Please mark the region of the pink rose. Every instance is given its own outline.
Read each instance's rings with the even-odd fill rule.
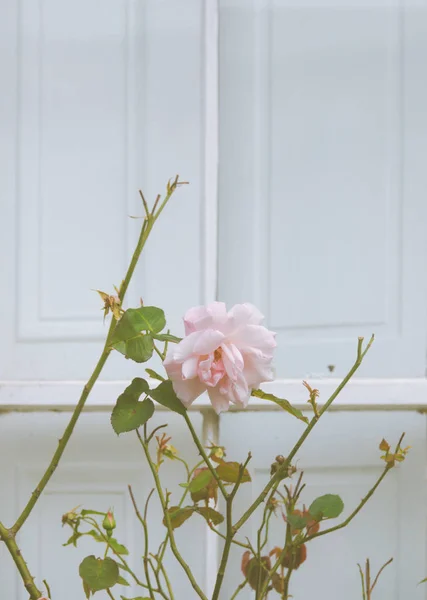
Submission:
[[[185,336],[181,342],[176,345],[170,345],[164,364],[167,373],[172,382],[175,392],[184,405],[188,407],[199,396],[207,390],[212,404],[217,413],[228,410],[230,402],[242,407],[246,407],[252,390],[262,383],[273,379],[271,364],[274,348],[276,347],[275,334],[260,324],[264,316],[251,304],[236,304],[228,313],[224,303],[215,302],[206,306],[195,307],[188,310],[184,318],[185,328]]]

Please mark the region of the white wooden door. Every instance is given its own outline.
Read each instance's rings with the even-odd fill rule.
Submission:
[[[376,341],[357,375],[360,380],[344,393],[345,401],[356,409],[397,404],[408,407],[417,395],[423,406],[426,399],[426,262],[426,169],[420,157],[427,155],[427,80],[424,66],[427,60],[427,2],[407,0],[220,0],[219,296],[230,304],[249,299],[262,308],[270,328],[277,332],[276,381],[269,386],[278,395],[303,404],[307,399],[301,378],[315,379],[324,400],[333,388],[327,377],[342,377],[353,363],[357,336],[376,334]],[[425,551],[426,501],[426,424],[424,415],[404,413],[349,412],[327,416],[298,457],[297,466],[306,472],[306,502],[323,492],[341,493],[347,510],[356,505],[381,468],[378,445],[385,433],[395,440],[403,430],[414,449],[407,463],[390,477],[362,516],[346,531],[311,543],[306,564],[297,572],[291,592],[294,599],[357,599],[361,597],[357,564],[369,557],[377,568],[392,556],[396,557],[376,592],[376,600],[426,598],[426,590],[416,585],[427,570]],[[269,467],[278,453],[286,456],[301,427],[286,416],[253,414],[223,416],[220,436],[235,460],[243,460],[252,449],[254,483],[241,494],[242,509],[267,480]],[[229,571],[224,600],[242,579],[238,568],[241,553],[234,552],[234,567]],[[284,539],[279,518],[272,537],[279,543]],[[254,522],[245,533],[254,533]]]
[[[0,255],[1,305],[0,384],[2,407],[10,402],[18,406],[68,409],[76,400],[101,351],[106,330],[96,289],[109,291],[122,280],[141,226],[142,206],[137,189],[142,189],[151,203],[176,173],[191,184],[180,190],[158,224],[128,294],[127,306],[136,306],[140,300],[164,308],[172,331],[182,331],[181,316],[188,307],[213,299],[216,272],[215,249],[208,246],[215,237],[215,220],[210,217],[216,201],[216,102],[211,87],[216,85],[216,46],[211,57],[206,43],[215,31],[213,3],[196,0],[39,0],[0,0],[0,68],[2,87],[0,114]],[[106,412],[83,414],[61,468],[53,477],[40,504],[20,536],[24,553],[41,587],[40,575],[45,573],[55,599],[70,600],[84,595],[77,569],[81,556],[97,549],[84,543],[81,551],[62,547],[69,533],[61,528],[61,514],[79,504],[102,510],[113,504],[121,522],[121,534],[139,563],[141,537],[126,495],[127,484],[133,482],[142,503],[152,486],[137,446],[126,436],[116,439]],[[0,519],[10,526],[23,507],[57,445],[69,415],[45,412],[24,414],[0,414]],[[113,355],[102,375],[103,380],[90,402],[92,407],[101,401],[110,405],[132,377],[144,375],[144,367]],[[200,522],[194,529],[194,538],[179,534],[180,542],[202,586],[206,583],[206,530]],[[0,548],[0,596],[21,600],[27,597],[6,553]],[[172,418],[174,443],[195,462],[195,454],[181,425]],[[178,598],[191,594],[179,568],[172,568]],[[152,513],[153,545],[164,531],[157,506]],[[176,484],[186,479],[174,463],[169,471]],[[123,590],[124,596],[136,596],[137,589]],[[196,427],[201,431],[201,417],[195,416]]]
[[[213,299],[218,275],[218,296],[229,303],[247,299],[261,306],[279,339],[276,392],[303,402],[299,381],[303,376],[328,377],[330,364],[340,377],[352,359],[356,336],[376,331],[378,340],[360,375],[370,378],[349,389],[348,406],[425,408],[426,321],[425,233],[426,77],[426,1],[382,0],[331,2],[320,0],[220,0],[220,104],[218,264],[216,226],[216,2],[212,0],[38,0],[0,0],[0,68],[4,93],[0,94],[0,275],[1,286],[0,402],[3,407],[45,408],[42,413],[0,413],[0,517],[9,524],[18,513],[61,435],[68,415],[45,411],[71,406],[99,354],[105,330],[95,289],[111,290],[121,279],[140,224],[127,215],[142,215],[137,188],[152,199],[177,172],[192,184],[177,195],[153,236],[129,294],[129,306],[143,300],[164,307],[171,329],[179,333],[185,308]],[[414,585],[427,573],[425,554],[425,417],[415,412],[344,413],[326,420],[299,458],[308,480],[307,498],[322,490],[342,492],[347,508],[357,501],[379,469],[377,445],[383,434],[393,438],[404,429],[413,448],[407,463],[392,475],[369,508],[347,533],[312,545],[306,571],[319,579],[296,577],[294,598],[357,598],[357,563],[369,555],[376,566],[394,554],[395,562],[384,578],[375,600],[413,600],[426,594]],[[81,594],[77,568],[80,557],[96,549],[61,548],[66,534],[59,525],[62,513],[78,504],[112,503],[121,521],[123,541],[140,556],[140,538],[126,495],[126,483],[133,483],[141,498],[152,487],[131,438],[115,438],[105,411],[84,414],[62,464],[20,539],[30,564],[47,578],[60,600],[70,600]],[[285,416],[250,414],[223,416],[220,434],[233,459],[242,459],[250,446],[254,454],[252,495],[266,479],[269,462],[289,447],[299,428]],[[209,591],[216,571],[215,548],[200,523],[183,531],[179,539],[200,583]],[[90,403],[93,409],[111,407],[126,382],[143,369],[112,356]],[[4,549],[0,545],[0,590],[14,600],[26,599]],[[196,456],[178,421],[170,419],[175,442],[186,456]],[[240,556],[234,556],[224,588],[225,600],[238,582]],[[178,568],[172,568],[178,599],[192,597]],[[153,539],[161,532],[157,508],[153,508]],[[169,475],[178,483],[179,476],[172,467]]]

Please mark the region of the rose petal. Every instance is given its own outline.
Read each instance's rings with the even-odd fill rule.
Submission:
[[[234,332],[229,337],[236,345],[239,349],[252,347],[262,351],[264,353],[270,353],[277,345],[275,338],[275,334],[267,329],[263,326],[255,325],[247,325]]]
[[[182,379],[191,379],[197,376],[198,366],[199,360],[198,356],[192,356],[184,361],[182,365]]]
[[[203,393],[206,389],[205,385],[197,378],[193,379],[189,379],[184,381],[172,380],[173,388],[177,396],[186,407],[189,407],[195,399]]]
[[[214,409],[217,414],[228,411],[229,407],[229,400],[226,395],[221,394],[219,388],[215,387],[216,388],[208,388],[208,394],[212,405]]]
[[[198,335],[197,339],[194,344],[193,349],[193,353],[197,355],[205,355],[209,354],[217,349],[220,345],[225,336],[219,331],[211,329],[207,329],[196,334],[189,334],[192,335]]]
[[[188,335],[198,330],[204,329],[207,327],[211,327],[212,323],[212,317],[208,312],[207,307],[203,306],[198,306],[189,309],[185,314],[184,319],[185,330],[185,334]]]
[[[230,310],[228,314],[233,320],[233,324],[236,328],[250,324],[255,325],[259,325],[263,321],[264,317],[260,311],[253,305],[249,303],[244,303],[242,304],[237,304]]]
[[[198,354],[193,350],[198,340],[204,335],[205,331],[196,331],[183,338],[178,344],[171,346],[171,352],[173,359],[177,361],[184,362],[188,358],[194,354]]]

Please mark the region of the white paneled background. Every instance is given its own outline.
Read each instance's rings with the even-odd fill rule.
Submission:
[[[152,201],[176,172],[191,183],[178,191],[151,238],[127,299],[130,307],[139,301],[164,307],[172,332],[181,332],[181,316],[188,307],[218,298],[229,303],[251,300],[261,308],[279,341],[276,363],[277,380],[268,387],[304,407],[306,398],[300,382],[305,376],[316,383],[324,400],[353,361],[357,336],[374,334],[378,337],[357,378],[337,404],[344,411],[327,416],[299,455],[298,464],[307,474],[306,502],[324,491],[342,493],[348,515],[382,468],[377,447],[383,435],[394,441],[404,430],[412,449],[407,462],[390,476],[371,504],[346,532],[312,542],[307,562],[297,574],[292,592],[294,599],[360,600],[357,564],[369,556],[376,567],[395,556],[372,600],[420,600],[427,597],[427,588],[416,584],[427,574],[426,539],[426,385],[427,293],[426,287],[427,171],[427,0],[61,0],[0,0],[0,257],[1,304],[0,317],[0,519],[9,525],[17,516],[61,436],[70,409],[99,354],[106,331],[95,288],[109,291],[123,276],[139,230],[142,211],[138,188]],[[120,521],[120,538],[140,557],[142,541],[125,492],[129,482],[143,500],[152,484],[132,436],[115,437],[107,413],[130,377],[141,375],[142,367],[112,355],[61,464],[21,536],[23,550],[36,576],[51,583],[53,600],[70,600],[82,596],[77,568],[81,556],[97,551],[89,542],[79,550],[62,547],[68,532],[61,529],[61,514],[79,504],[101,509],[113,504]],[[286,455],[302,426],[256,402],[257,412],[223,414],[218,425],[207,410],[193,412],[194,424],[207,440],[218,434],[233,460],[243,460],[251,447],[253,483],[242,490],[235,512],[242,510],[268,476],[268,467],[278,453]],[[220,548],[200,520],[180,529],[178,538],[200,584],[211,594]],[[26,600],[5,549],[0,546],[0,589],[9,599]],[[198,459],[180,420],[162,414],[157,422],[169,421],[175,445],[194,462]],[[240,552],[234,553],[221,598],[229,600],[240,579]],[[178,566],[171,567],[177,600],[195,597]],[[154,540],[163,533],[158,507],[153,503],[151,524]],[[167,474],[175,484],[184,479],[173,463]],[[129,588],[121,593],[130,597],[138,592]]]

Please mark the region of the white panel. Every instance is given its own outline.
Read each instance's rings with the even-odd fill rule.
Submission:
[[[393,555],[394,561],[385,573],[377,591],[378,599],[402,600],[407,598],[413,600],[425,598],[425,590],[416,586],[426,568],[425,540],[424,535],[426,520],[425,496],[426,436],[424,415],[393,413],[385,417],[379,413],[327,414],[316,427],[298,454],[295,463],[299,471],[303,471],[307,487],[303,490],[302,501],[308,505],[317,497],[325,493],[337,493],[342,496],[345,506],[343,519],[355,508],[377,479],[383,467],[378,446],[383,436],[391,442],[396,442],[402,432],[406,430],[406,443],[413,445],[407,461],[389,474],[372,499],[348,528],[310,542],[307,547],[307,560],[296,573],[290,590],[294,598],[317,598],[321,600],[359,600],[361,596],[357,564],[369,557],[374,568],[378,568]],[[249,448],[253,455],[251,471],[254,483],[243,486],[234,513],[234,520],[238,519],[248,505],[258,494],[268,480],[269,467],[278,454],[287,455],[305,427],[286,415],[246,414],[224,414],[221,425],[221,443],[226,446],[228,459],[243,461]],[[226,600],[241,580],[239,565],[243,550],[234,550],[222,598]],[[271,541],[266,550],[283,543],[285,526],[279,513],[271,522]],[[249,536],[254,540],[261,516],[260,510],[241,532],[239,539]],[[241,593],[242,598],[252,598],[251,592]],[[331,526],[339,523],[340,519],[329,522]],[[295,483],[295,477],[286,484]]]
[[[2,152],[0,221],[2,225],[0,274],[4,289],[0,322],[2,333],[0,379],[85,379],[100,350],[106,327],[102,322],[101,303],[94,289],[112,290],[121,283],[142,223],[129,217],[144,214],[137,190],[141,188],[151,203],[177,173],[191,184],[179,190],[156,228],[128,295],[128,306],[137,305],[141,296],[146,304],[159,304],[165,309],[171,329],[179,333],[184,310],[211,297],[215,290],[216,262],[208,240],[215,240],[215,196],[214,175],[216,166],[215,135],[216,112],[212,92],[216,85],[215,30],[205,14],[205,4],[198,0],[164,1],[109,0],[105,3],[21,0],[20,5],[2,3],[0,19],[3,27],[1,68],[9,95],[2,99]],[[114,356],[108,378],[125,378],[135,373],[135,367]],[[212,2],[207,2],[211,16],[214,12]],[[205,103],[205,90],[209,90],[210,100]],[[205,41],[205,31],[209,33],[210,46]]]
[[[101,337],[103,333],[102,321],[96,311],[92,287],[111,288],[111,280],[118,282],[125,272],[129,251],[127,242],[129,218],[138,183],[133,172],[129,172],[129,163],[141,155],[141,140],[130,146],[132,130],[141,129],[142,122],[136,112],[141,110],[135,82],[144,78],[141,60],[134,69],[134,54],[145,52],[138,41],[146,38],[142,11],[130,13],[131,3],[127,0],[106,2],[100,12],[98,2],[58,2],[43,0],[39,3],[23,0],[21,17],[20,117],[18,215],[19,297],[18,330],[21,339]]]
[[[114,506],[118,525],[116,537],[130,549],[129,561],[144,581],[141,557],[143,550],[143,535],[128,496],[127,485],[131,483],[141,508],[154,483],[135,435],[127,434],[117,437],[113,432],[107,415],[92,414],[83,416],[61,464],[20,535],[23,552],[39,584],[43,578],[49,582],[53,598],[72,600],[83,596],[78,566],[84,556],[91,554],[100,555],[101,545],[88,538],[78,548],[61,546],[70,536],[71,529],[61,527],[61,516],[77,505],[96,510],[104,510]],[[3,415],[0,420],[0,467],[3,479],[1,494],[1,521],[10,525],[36,485],[68,419],[68,415],[15,415]],[[206,527],[202,519],[197,518],[177,532],[177,542],[200,585],[205,586],[206,567],[204,557],[206,545]],[[199,460],[181,417],[167,415],[153,418],[152,427],[169,421],[170,426],[167,430],[173,437],[173,442],[183,456],[193,465]],[[10,557],[0,563],[0,584],[3,593],[14,600],[26,600],[28,596],[10,564]],[[149,510],[150,547],[154,553],[165,534],[159,505],[154,497]],[[166,462],[161,468],[162,479],[173,493],[172,502],[181,493],[178,484],[185,481],[185,471],[176,463]],[[191,597],[192,590],[175,560],[168,551],[166,561],[177,598]],[[142,589],[133,586],[120,592],[127,597],[141,596]],[[195,415],[192,422],[201,435],[201,416]],[[114,588],[115,596],[119,597],[118,588]]]
[[[427,12],[417,13],[399,1],[359,3],[349,0],[338,7],[328,2],[257,1],[254,5],[222,1],[221,83],[220,254],[220,296],[230,302],[251,300],[260,305],[271,328],[278,332],[278,376],[301,376],[310,372],[324,375],[331,363],[341,375],[349,363],[357,336],[377,333],[378,339],[362,373],[377,376],[423,376],[425,367],[425,281],[414,275],[423,268],[427,256],[423,231],[427,222],[424,198],[425,174],[411,159],[422,141],[413,126],[427,133],[427,121],[420,119],[421,97],[427,99],[427,86],[419,70],[427,53],[420,29],[426,24]]]

